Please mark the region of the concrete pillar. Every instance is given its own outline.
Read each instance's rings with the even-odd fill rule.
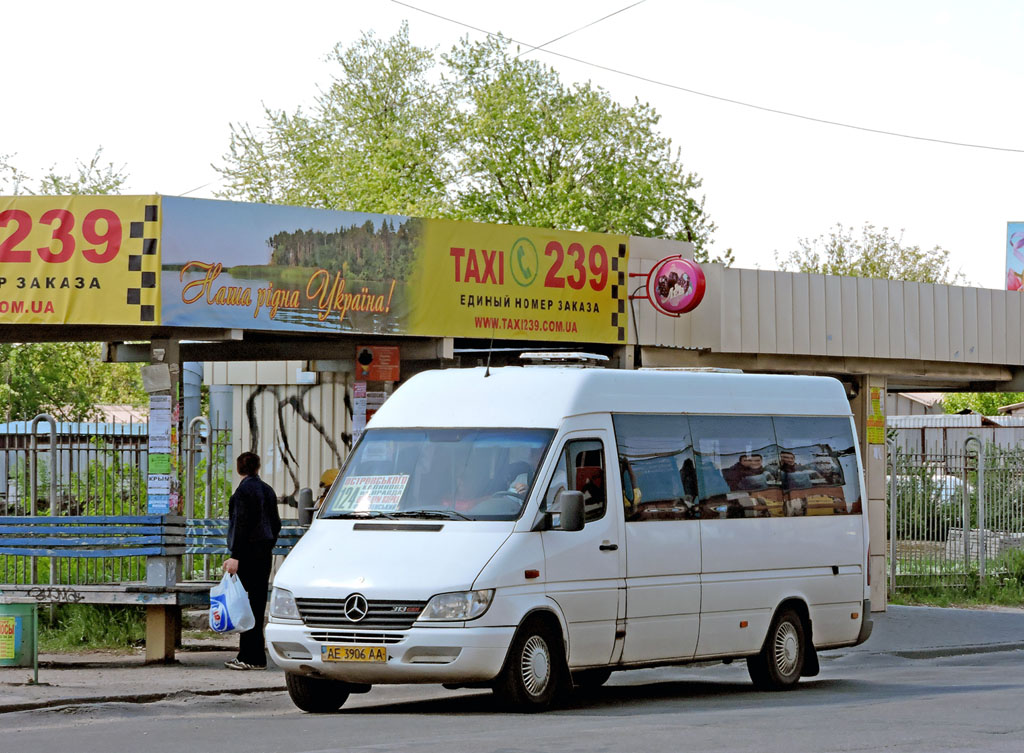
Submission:
[[[183,420],[182,425],[186,430],[193,419],[201,414],[201,388],[203,377],[203,364],[199,362],[187,362],[183,364],[182,377],[183,392],[182,407]]]
[[[887,465],[885,435],[885,414],[886,380],[884,376],[862,375],[857,377],[854,386],[856,393],[851,402],[857,428],[865,475],[865,489],[861,492],[865,500],[869,521],[869,571],[871,586],[872,611],[885,611],[887,603],[887,581],[886,574],[887,536],[886,477]]]
[[[146,605],[146,630],[145,663],[170,663],[175,661],[175,643],[180,634],[181,611],[180,607],[172,605]]]
[[[181,514],[181,504],[178,494],[177,473],[178,457],[180,378],[181,370],[179,344],[176,340],[155,340],[150,345],[150,365],[143,369],[143,382],[151,400],[148,464],[148,513],[163,515],[165,519]],[[181,618],[180,607],[173,605],[147,605],[146,618],[146,662],[173,662],[175,657],[175,644]],[[179,579],[180,556],[151,556],[147,558],[146,577],[147,585],[163,588],[173,587]],[[166,406],[169,398],[170,406],[170,435],[160,431],[161,422],[166,429]],[[170,467],[163,467],[156,462],[159,457],[162,464]],[[162,418],[155,419],[158,412]],[[159,403],[159,411],[154,409]]]
[[[232,431],[234,426],[233,407],[235,385],[227,384],[210,384],[209,389],[210,398],[209,413],[212,426],[215,431]],[[234,458],[233,446],[229,443],[223,453],[229,460]]]

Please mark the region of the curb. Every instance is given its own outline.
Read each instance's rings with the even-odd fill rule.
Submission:
[[[179,690],[157,693],[124,695],[92,696],[73,698],[54,699],[43,701],[31,701],[20,703],[0,704],[0,714],[39,709],[107,703],[130,703],[143,704],[156,702],[172,698],[180,698],[194,696],[207,697],[221,695],[243,695],[268,692],[285,692],[287,687],[282,685],[254,688],[243,688],[189,691],[190,690]]]
[[[950,657],[966,655],[992,653],[1009,651],[1024,650],[1024,642],[1016,642],[1012,643],[978,645],[944,648],[931,648],[887,651],[879,653],[910,659],[920,659]]]

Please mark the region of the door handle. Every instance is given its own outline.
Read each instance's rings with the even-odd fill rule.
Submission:
[[[598,547],[602,551],[616,551],[618,548],[617,544],[612,543],[608,542],[604,542]]]

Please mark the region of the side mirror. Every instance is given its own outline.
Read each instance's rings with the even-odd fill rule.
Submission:
[[[581,531],[584,527],[584,501],[583,492],[563,490],[558,495],[556,500],[560,510],[558,530],[566,531]]]
[[[314,502],[311,488],[303,488],[298,491],[297,498],[297,516],[299,524],[305,526],[311,525],[314,509]]]

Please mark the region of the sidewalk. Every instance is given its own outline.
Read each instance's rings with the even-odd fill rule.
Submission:
[[[273,666],[264,671],[231,671],[222,664],[235,656],[236,637],[222,637],[187,644],[177,652],[178,662],[171,665],[144,665],[143,654],[125,655],[96,652],[80,654],[41,654],[38,685],[31,685],[32,668],[0,668],[0,713],[58,706],[110,702],[153,702],[183,694],[206,695],[285,691],[283,671]],[[855,653],[891,654],[909,658],[926,658],[974,653],[1024,649],[1024,609],[1011,611],[945,609],[928,607],[890,606],[887,613],[873,615],[875,626],[871,638],[861,646],[827,652],[831,656]]]
[[[929,658],[1008,650],[1024,649],[1024,609],[991,608],[987,609],[961,609],[889,605],[887,612],[873,615],[874,629],[870,639],[860,646],[828,652],[834,654],[865,653],[897,655],[906,658]]]
[[[232,694],[285,690],[283,672],[272,664],[265,670],[235,671],[225,668],[224,662],[235,657],[237,650],[237,636],[187,643],[176,652],[177,663],[145,665],[143,649],[134,654],[118,654],[107,652],[90,652],[78,654],[39,654],[38,685],[32,685],[32,668],[0,668],[0,713],[58,706],[113,702],[145,703],[158,701],[180,694],[205,695]]]

